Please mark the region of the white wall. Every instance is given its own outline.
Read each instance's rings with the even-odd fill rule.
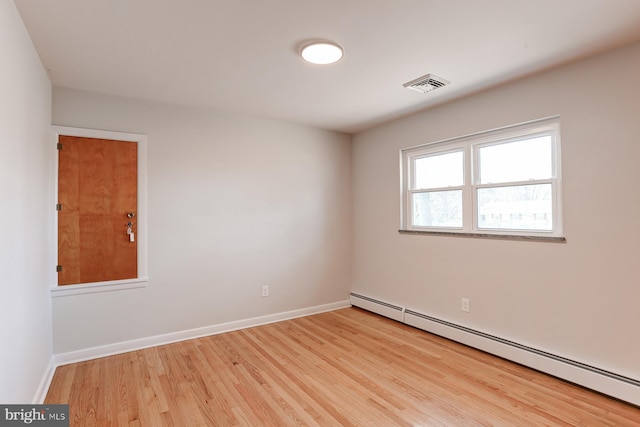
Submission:
[[[51,86],[21,19],[12,1],[1,1],[0,6],[0,48],[2,64],[0,68],[0,222],[0,269],[2,276],[0,280],[0,403],[28,403],[38,399],[38,389],[42,387],[41,380],[46,376],[51,358],[51,312],[50,295],[46,278],[48,235],[46,211],[51,207],[48,190],[49,168],[46,145],[50,140],[51,98]]]
[[[635,45],[522,80],[354,135],[353,149],[354,237],[354,280],[353,291],[411,308],[418,311],[635,378],[640,380],[640,342],[638,331],[640,324],[640,195],[637,186],[640,181],[640,45]],[[564,217],[566,244],[398,234],[400,197],[398,150],[404,148],[558,114],[561,116]],[[461,297],[471,298],[471,313],[460,312]]]
[[[287,123],[202,109],[180,107],[99,95],[54,87],[53,98],[53,123],[59,125],[148,134],[148,234],[149,281],[148,288],[59,298],[53,300],[54,326],[54,352],[59,353],[218,324],[347,300],[351,279],[351,139],[348,135]],[[261,298],[261,285],[270,285],[270,297]]]

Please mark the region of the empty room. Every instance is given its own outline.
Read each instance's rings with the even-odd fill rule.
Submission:
[[[3,206],[0,245],[0,425],[219,426],[640,426],[640,190],[640,2],[636,0],[396,0],[233,0],[0,0],[0,182]]]

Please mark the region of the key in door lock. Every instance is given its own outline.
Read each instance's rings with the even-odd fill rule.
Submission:
[[[128,219],[129,217],[130,219],[135,217],[135,213],[133,212],[129,212],[127,215]]]
[[[126,232],[129,237],[129,241],[131,242],[135,242],[135,234],[132,228],[133,227],[133,223],[132,222],[128,222],[127,226],[127,230]]]

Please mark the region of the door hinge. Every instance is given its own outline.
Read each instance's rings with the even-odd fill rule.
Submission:
[[[57,150],[62,150],[63,146],[62,143],[57,143]]]
[[[62,267],[61,265],[57,265],[56,268],[56,272],[62,272]]]
[[[61,211],[62,209],[62,204],[56,204],[56,209],[57,211]]]

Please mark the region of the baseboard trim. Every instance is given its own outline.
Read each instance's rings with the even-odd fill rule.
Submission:
[[[390,310],[388,303],[358,294],[351,293],[351,304],[417,328],[452,340],[523,365],[627,402],[640,406],[640,380],[636,379],[579,362],[512,341],[440,319],[403,307],[396,306]],[[393,314],[401,311],[403,315],[401,320],[395,318]]]
[[[55,361],[55,357],[52,355],[49,360],[48,365],[45,371],[32,402],[34,404],[43,404],[45,399],[54,375],[56,366]]]
[[[351,307],[350,301],[346,300],[327,304],[268,315],[218,324],[187,330],[121,342],[58,354],[54,354],[55,367],[109,356],[152,347],[234,331],[238,330],[297,318],[344,308]],[[48,384],[45,393],[48,388]]]

